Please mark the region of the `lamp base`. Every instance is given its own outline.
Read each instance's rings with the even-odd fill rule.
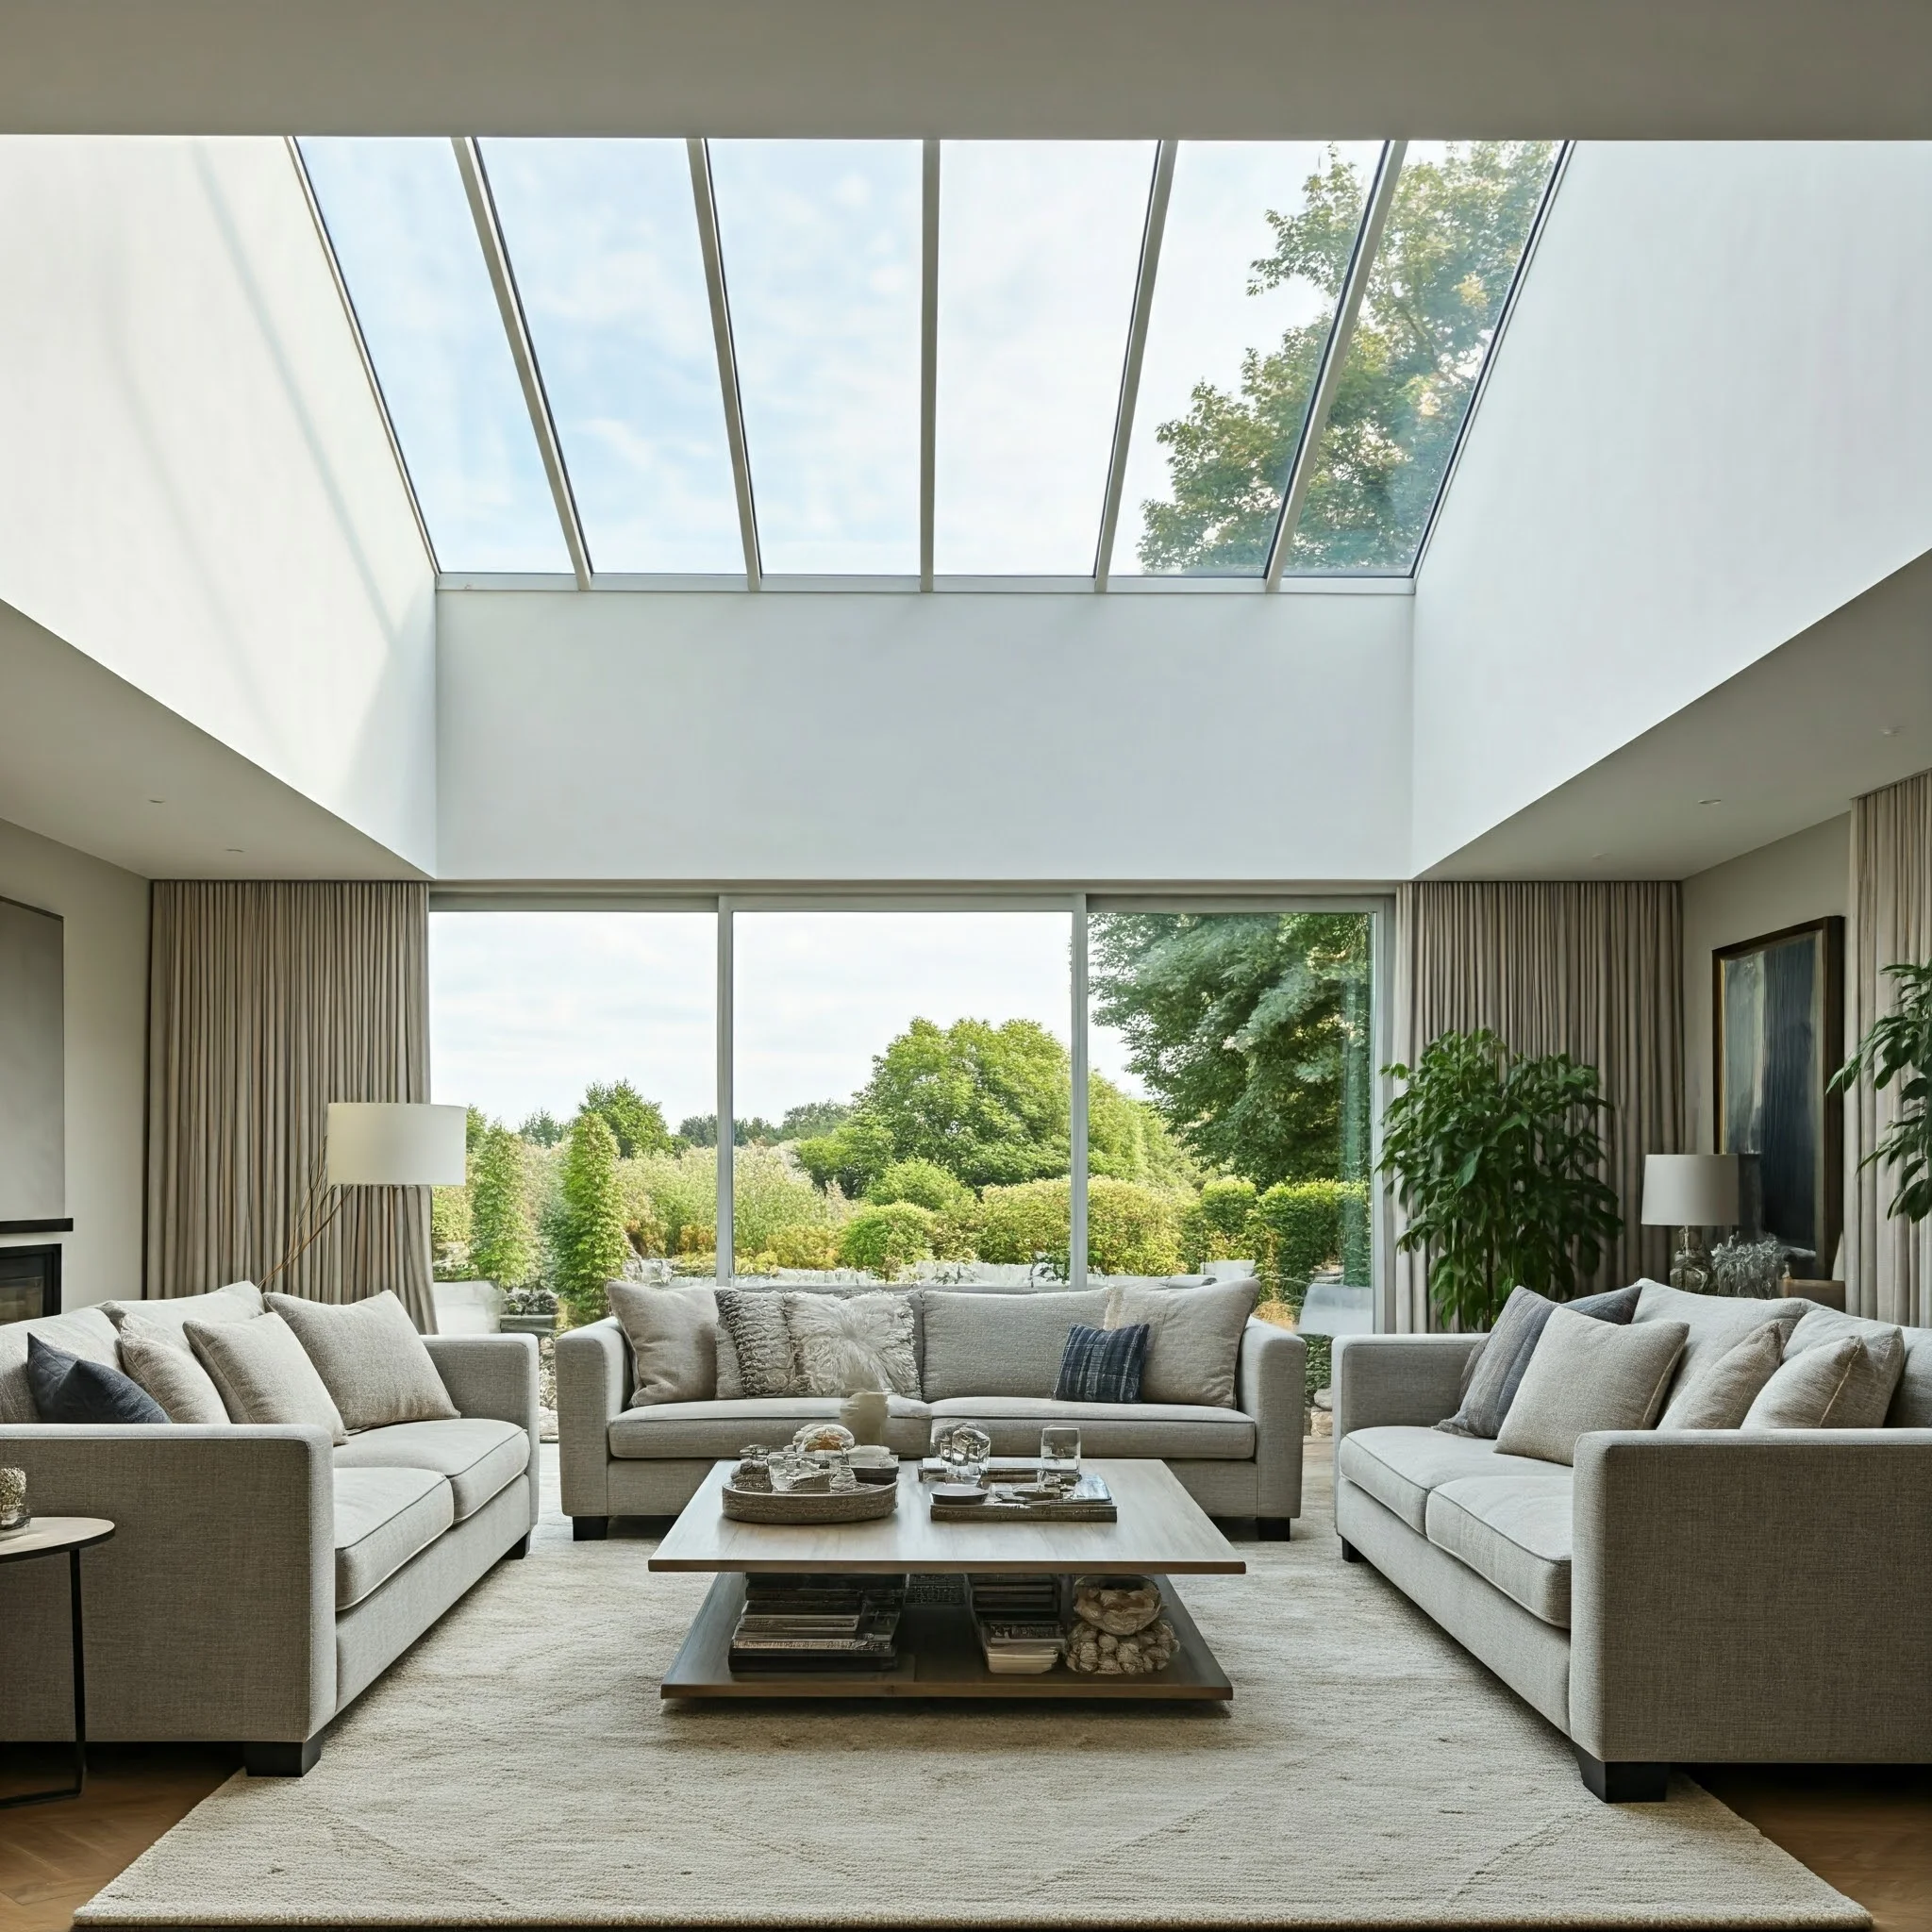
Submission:
[[[1677,1247],[1669,1274],[1669,1282],[1672,1287],[1687,1292],[1707,1293],[1711,1292],[1714,1274],[1713,1261],[1701,1228],[1684,1227],[1678,1230]]]

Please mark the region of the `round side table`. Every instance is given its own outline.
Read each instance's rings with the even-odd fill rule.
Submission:
[[[82,1602],[80,1553],[113,1537],[115,1524],[107,1519],[56,1516],[36,1518],[25,1529],[0,1536],[0,1564],[67,1553],[68,1557],[75,1722],[75,1778],[70,1787],[0,1798],[0,1809],[79,1796],[84,1788],[86,1773],[86,1740]]]

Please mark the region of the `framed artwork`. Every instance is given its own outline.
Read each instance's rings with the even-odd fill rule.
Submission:
[[[1740,1234],[1775,1236],[1793,1251],[1792,1273],[1824,1278],[1833,1266],[1840,1232],[1842,1206],[1842,1100],[1826,1092],[1826,1083],[1843,1058],[1843,920],[1835,916],[1775,932],[1713,952],[1716,1151],[1749,1157],[1741,1162]]]

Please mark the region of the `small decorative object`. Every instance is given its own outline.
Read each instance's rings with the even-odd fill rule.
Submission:
[[[31,1518],[26,1507],[26,1472],[17,1468],[0,1468],[0,1535],[24,1529],[31,1524]]]
[[[1162,1669],[1171,1661],[1178,1643],[1172,1624],[1161,1615],[1162,1602],[1158,1587],[1143,1576],[1083,1577],[1074,1582],[1073,1603],[1074,1620],[1068,1638],[1067,1667],[1077,1674],[1140,1675]]]
[[[1713,1226],[1735,1226],[1739,1210],[1739,1161],[1735,1155],[1649,1154],[1645,1158],[1641,1218],[1644,1225],[1674,1226],[1680,1231],[1669,1278],[1671,1287],[1691,1293],[1724,1292],[1715,1285],[1710,1253],[1706,1245],[1705,1229]]]
[[[807,1454],[849,1451],[855,1444],[856,1439],[853,1433],[839,1424],[830,1422],[814,1422],[803,1425],[794,1435],[791,1445],[794,1450]]]
[[[941,1482],[930,1486],[929,1493],[935,1502],[957,1507],[965,1507],[985,1505],[990,1491],[975,1485]]]
[[[1078,1428],[1066,1425],[1050,1425],[1042,1429],[1041,1440],[1041,1483],[1054,1490],[1072,1489],[1079,1478],[1081,1453],[1081,1438]]]
[[[991,1449],[991,1437],[976,1424],[965,1424],[955,1427],[941,1436],[936,1446],[941,1458],[946,1466],[949,1480],[958,1483],[977,1486],[982,1482]]]
[[[1105,1633],[1118,1637],[1134,1634],[1153,1623],[1160,1615],[1162,1600],[1158,1587],[1143,1576],[1082,1577],[1075,1580],[1073,1607],[1076,1617]]]
[[[877,1444],[882,1442],[890,1410],[888,1393],[880,1389],[849,1393],[841,1404],[839,1420],[857,1444]]]
[[[787,1488],[781,1483],[769,1491],[742,1491],[728,1483],[721,1492],[722,1509],[727,1519],[771,1524],[824,1524],[877,1520],[891,1515],[897,1507],[897,1485],[854,1484],[844,1491],[831,1488],[831,1471],[822,1468],[817,1472],[817,1487]]]
[[[750,1444],[741,1449],[740,1464],[732,1478],[732,1487],[743,1491],[773,1492],[773,1483],[769,1464],[770,1451],[763,1444]]]
[[[1775,1236],[1750,1242],[1734,1236],[1718,1246],[1711,1254],[1712,1292],[1722,1295],[1765,1299],[1778,1296],[1786,1272],[1788,1249]]]

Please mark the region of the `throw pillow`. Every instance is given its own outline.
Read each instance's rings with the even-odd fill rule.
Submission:
[[[1559,1307],[1552,1308],[1496,1438],[1497,1453],[1572,1464],[1576,1439],[1589,1432],[1653,1427],[1688,1337],[1687,1324],[1664,1322],[1619,1325]]]
[[[125,1315],[120,1320],[117,1345],[121,1368],[165,1411],[169,1421],[176,1424],[226,1425],[230,1421],[218,1390],[178,1330]]]
[[[1782,1360],[1784,1330],[1777,1324],[1766,1324],[1740,1341],[1690,1380],[1672,1396],[1658,1425],[1663,1430],[1707,1429],[1734,1430],[1740,1426],[1759,1392],[1776,1373]]]
[[[609,1306],[624,1330],[633,1357],[635,1385],[630,1406],[712,1400],[718,1396],[718,1350],[719,1322],[716,1291],[708,1286],[663,1287],[614,1279],[607,1284]]]
[[[1054,1393],[1055,1400],[1128,1404],[1140,1402],[1144,1361],[1151,1335],[1150,1324],[1141,1324],[1106,1330],[1077,1324],[1070,1330]]]
[[[328,1390],[292,1329],[278,1313],[270,1312],[249,1322],[210,1324],[191,1322],[185,1329],[192,1350],[215,1384],[230,1420],[242,1424],[312,1424],[324,1427],[337,1445],[346,1441],[342,1419]]]
[[[117,1329],[135,1319],[179,1339],[186,1321],[228,1322],[254,1319],[263,1311],[262,1292],[251,1282],[238,1282],[200,1294],[131,1301],[109,1300],[99,1306]],[[181,1338],[178,1345],[185,1350],[188,1343]]]
[[[414,1422],[455,1420],[459,1414],[414,1323],[392,1291],[385,1291],[347,1305],[324,1304],[273,1292],[264,1297],[273,1311],[287,1324],[316,1370],[348,1432]]]
[[[1151,1329],[1141,1378],[1141,1400],[1160,1403],[1233,1407],[1237,1363],[1242,1335],[1258,1293],[1258,1283],[1251,1277],[1192,1289],[1140,1288],[1116,1284],[1108,1292],[1104,1326],[1111,1330],[1143,1324]]]
[[[1513,1289],[1495,1325],[1465,1365],[1466,1379],[1457,1413],[1435,1424],[1441,1431],[1473,1438],[1496,1439],[1552,1313],[1560,1306],[1581,1316],[1615,1325],[1630,1324],[1638,1307],[1640,1289],[1634,1286],[1558,1304],[1522,1286]]]
[[[53,1424],[165,1424],[170,1420],[165,1410],[134,1381],[115,1368],[73,1355],[32,1335],[28,1337],[27,1375],[41,1421]]]
[[[803,1393],[781,1293],[720,1288],[714,1291],[721,1334],[728,1334],[737,1362],[740,1393],[747,1399]]]
[[[1850,1336],[1790,1355],[1751,1405],[1741,1426],[1747,1430],[1881,1428],[1904,1365],[1904,1340],[1898,1329],[1877,1337]]]
[[[1069,1333],[1075,1323],[1103,1325],[1108,1297],[1103,1290],[1006,1292],[929,1289],[921,1291],[924,1339],[923,1391],[925,1401],[1002,1396],[1050,1399]]]
[[[876,1389],[917,1398],[920,1391],[912,1307],[903,1294],[877,1292],[847,1297],[796,1291],[779,1296],[805,1393],[839,1396]]]

